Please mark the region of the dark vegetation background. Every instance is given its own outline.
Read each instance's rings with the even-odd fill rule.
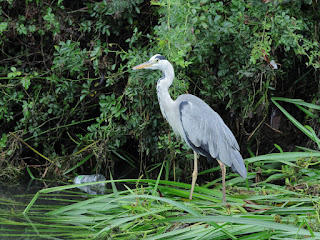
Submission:
[[[308,140],[269,100],[273,96],[300,99],[319,105],[320,91],[320,50],[319,44],[320,8],[318,0],[284,1],[271,0],[195,1],[158,0],[55,1],[1,0],[0,9],[0,139],[0,176],[1,180],[29,178],[27,171],[37,177],[58,178],[72,177],[77,174],[101,173],[108,176],[110,170],[115,178],[138,178],[142,173],[146,177],[155,177],[163,161],[167,162],[166,178],[184,181],[190,177],[192,153],[172,134],[169,126],[162,117],[158,106],[155,85],[161,73],[148,71],[135,72],[130,69],[135,65],[148,60],[153,54],[160,53],[173,63],[176,73],[176,80],[171,89],[174,97],[186,92],[199,96],[221,115],[238,140],[244,157],[274,152],[294,150],[297,145],[317,149],[316,144]],[[291,104],[281,103],[300,123],[311,125],[319,137],[319,117],[311,118]],[[200,159],[200,171],[211,167],[204,159]],[[272,60],[277,64],[278,70],[272,67]],[[215,177],[206,174],[204,179]]]

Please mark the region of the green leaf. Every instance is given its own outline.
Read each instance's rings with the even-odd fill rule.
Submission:
[[[30,85],[31,85],[31,81],[30,77],[25,76],[25,77],[22,78],[21,81],[23,87],[24,87],[27,91]]]
[[[8,27],[8,23],[6,22],[1,22],[0,25],[0,33],[4,33],[2,32],[6,31],[7,27]]]

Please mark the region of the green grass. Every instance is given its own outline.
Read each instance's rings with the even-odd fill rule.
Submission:
[[[228,175],[227,186],[227,205],[221,202],[220,184],[214,187],[196,186],[193,200],[188,200],[190,184],[169,181],[144,179],[106,180],[110,192],[104,195],[94,196],[72,191],[75,185],[69,185],[41,190],[35,195],[27,206],[22,206],[17,202],[1,199],[2,209],[0,215],[1,226],[0,237],[21,236],[33,239],[37,237],[47,239],[303,239],[320,239],[319,197],[308,193],[311,187],[319,187],[320,170],[312,168],[313,177],[302,182],[307,187],[301,188],[299,183],[302,178],[296,182],[286,186],[272,181],[264,181],[259,184],[255,183],[256,173],[249,173],[247,181],[234,174]],[[246,161],[252,164],[262,164],[270,172],[268,159],[275,155],[268,156],[261,156],[259,160],[251,158]],[[281,163],[297,164],[285,155]],[[15,211],[7,207],[11,205],[20,206]],[[125,186],[126,190],[117,190],[120,185]],[[12,229],[24,229],[22,234]],[[43,204],[43,201],[48,201],[52,204]],[[309,172],[305,172],[302,176],[308,176]],[[3,210],[5,205],[7,212]],[[83,186],[91,184],[80,184]],[[246,184],[250,186],[249,191]]]

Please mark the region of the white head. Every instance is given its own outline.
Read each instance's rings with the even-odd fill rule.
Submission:
[[[150,58],[148,62],[145,62],[134,67],[133,68],[134,70],[141,69],[149,69],[156,70],[158,69],[163,71],[164,73],[168,66],[169,65],[171,65],[167,59],[166,61],[166,58],[159,54],[156,54]]]

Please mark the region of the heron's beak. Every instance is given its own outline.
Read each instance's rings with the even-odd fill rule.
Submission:
[[[133,66],[133,70],[141,69],[145,68],[150,67],[154,64],[151,62],[145,62],[143,63],[138,65],[134,67]]]

